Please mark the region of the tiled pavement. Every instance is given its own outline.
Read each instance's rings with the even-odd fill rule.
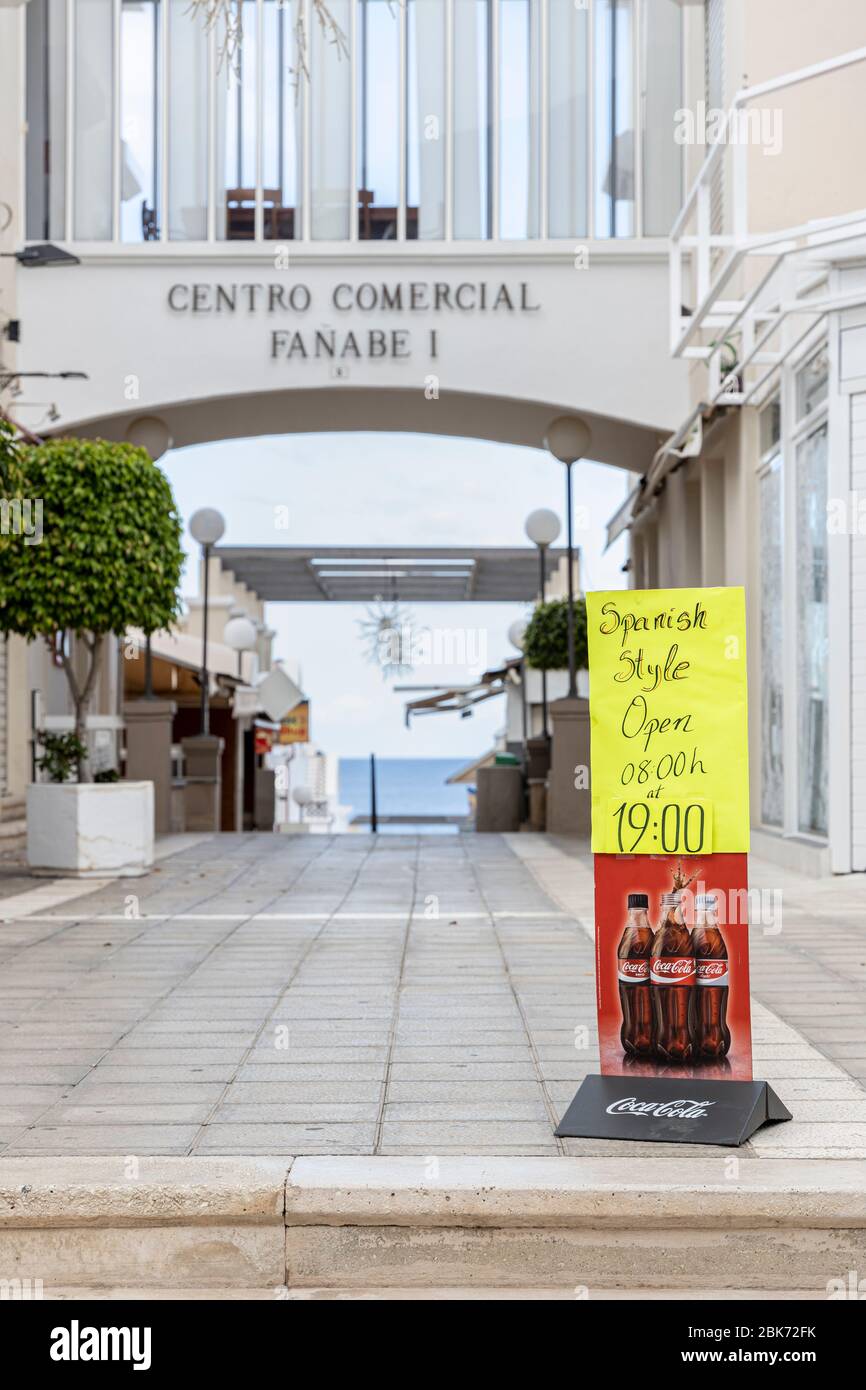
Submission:
[[[543,838],[479,836],[289,837],[245,834],[191,842],[143,879],[115,882],[65,903],[19,895],[0,905],[0,1153],[6,1156],[39,1154],[605,1154],[625,1148],[602,1141],[556,1141],[552,1129],[584,1074],[596,1068],[589,861]],[[768,1157],[866,1157],[866,1027],[863,1023],[866,880],[850,879],[819,885],[771,870],[768,886],[783,886],[785,917],[779,936],[754,932],[754,991],[774,1012],[756,1008],[756,1066],[796,1111],[796,1121],[756,1135],[749,1150]],[[633,1145],[635,1153],[678,1152],[677,1146]],[[590,1044],[575,1048],[575,1028],[587,1028]]]

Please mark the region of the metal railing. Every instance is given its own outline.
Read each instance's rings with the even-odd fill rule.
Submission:
[[[265,10],[283,0],[253,0],[255,42],[252,177],[238,182],[247,186],[228,190],[219,163],[219,92],[226,83],[226,71],[220,71],[218,38],[213,27],[207,32],[206,160],[206,206],[203,210],[204,242],[218,244],[235,238],[222,227],[228,194],[245,192],[250,229],[237,237],[258,243],[285,238],[266,232],[274,220],[264,168],[265,88]],[[155,6],[154,147],[153,185],[144,201],[145,241],[169,241],[171,93],[170,4],[164,0]],[[551,167],[550,48],[552,40],[550,0],[537,0],[537,44],[532,61],[537,97],[531,97],[535,127],[530,139],[535,181],[526,237],[517,238],[524,244],[549,239],[551,191],[556,173]],[[487,170],[489,207],[484,241],[500,241],[504,150],[500,103],[503,74],[500,69],[502,39],[499,0],[490,0],[487,52],[482,54],[487,90]],[[586,90],[586,168],[585,229],[576,228],[566,240],[594,241],[599,205],[599,144],[597,84],[609,82],[610,73],[599,69],[598,36],[594,2],[575,6],[585,14],[586,73],[575,73],[575,82]],[[80,69],[76,31],[78,0],[65,0],[65,51],[63,167],[57,170],[63,189],[62,231],[54,232],[68,243],[83,240],[76,232],[76,133]],[[110,182],[110,232],[107,244],[135,246],[141,242],[123,235],[121,207],[124,183],[122,57],[122,0],[112,0],[112,71],[108,90],[111,149],[105,172]],[[398,109],[395,113],[398,147],[398,190],[393,215],[395,243],[412,240],[413,210],[409,203],[409,19],[406,3],[394,4],[393,16],[399,35]],[[441,242],[455,239],[455,5],[459,0],[441,0],[444,56],[443,202]],[[361,162],[358,95],[361,83],[359,29],[361,0],[348,0],[349,169],[348,178],[348,241],[359,242]],[[630,71],[634,192],[619,199],[633,205],[633,225],[626,241],[644,237],[643,196],[644,135],[641,104],[643,0],[631,0]],[[302,74],[297,99],[299,140],[294,207],[279,210],[293,215],[295,224],[289,239],[302,242],[316,241],[313,225],[313,115],[309,80]],[[316,25],[311,0],[297,0],[304,18],[311,59]],[[617,138],[614,128],[605,135],[614,151]]]
[[[738,119],[749,103],[866,62],[866,48],[859,48],[739,91],[724,116],[720,129],[672,227],[669,246],[670,353],[677,358],[703,360],[709,373],[701,411],[716,405],[760,404],[773,389],[779,370],[828,313],[863,303],[864,292],[835,296],[826,293],[826,270],[818,266],[812,279],[798,286],[789,271],[794,257],[800,256],[807,271],[806,257],[822,251],[821,260],[831,259],[833,249],[866,236],[866,208],[769,232],[753,233],[749,231],[749,143],[736,137]],[[724,170],[725,155],[730,156],[730,226],[722,232],[713,232],[711,224],[712,183]],[[794,315],[806,317],[806,327],[781,346],[772,346],[786,320]],[[758,275],[738,299],[723,297],[733,282],[743,283],[745,267],[761,262]],[[737,339],[736,362],[724,364],[723,357]],[[671,454],[678,446],[672,438],[659,454]],[[683,307],[687,293],[695,308]],[[702,341],[711,330],[711,342]]]

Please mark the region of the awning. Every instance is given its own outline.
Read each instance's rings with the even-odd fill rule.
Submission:
[[[622,534],[630,528],[632,522],[634,505],[642,490],[640,483],[628,495],[624,501],[607,523],[607,536],[605,549],[609,548],[618,538]]]
[[[151,635],[152,657],[196,673],[200,672],[202,656],[202,640],[200,636],[182,631],[159,630]],[[243,684],[239,672],[238,653],[223,643],[211,640],[208,643],[208,669],[212,676],[217,676],[235,684]],[[126,636],[142,654],[146,644],[146,636],[140,628],[128,628]]]
[[[477,774],[480,769],[493,765],[498,750],[494,748],[489,750],[480,757],[464,765],[446,779],[446,784],[471,784],[477,780]]]
[[[424,547],[344,547],[220,546],[212,552],[222,566],[266,602],[315,602],[320,601],[370,603],[383,597],[409,603],[463,601],[488,602],[533,602],[539,593],[539,556],[536,547],[474,547],[452,548]],[[562,549],[548,549],[545,553],[546,579],[554,576],[565,553]]]
[[[464,718],[473,706],[504,693],[506,681],[509,677],[513,663],[509,662],[496,671],[486,672],[476,684],[442,689],[422,698],[407,702],[406,707],[405,724],[409,726],[412,715],[457,712]]]

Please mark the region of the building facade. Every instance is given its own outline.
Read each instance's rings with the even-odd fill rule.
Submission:
[[[243,44],[227,56],[224,33],[184,0],[5,0],[0,7],[0,120],[17,134],[0,153],[0,250],[58,244],[78,260],[58,269],[0,259],[3,315],[21,328],[2,343],[4,368],[52,376],[7,378],[2,405],[28,429],[136,440],[153,452],[210,439],[295,431],[397,429],[541,446],[551,418],[574,411],[592,430],[591,456],[631,473],[636,488],[610,530],[631,532],[631,584],[745,583],[749,602],[752,717],[753,821],[762,848],[824,871],[866,867],[866,798],[859,791],[858,715],[866,666],[857,648],[863,541],[849,530],[836,542],[825,527],[826,502],[858,491],[865,379],[856,210],[866,206],[856,121],[864,68],[839,58],[866,45],[866,14],[858,0],[837,0],[821,18],[802,0],[330,0],[323,28],[315,0],[243,0]],[[28,698],[9,684],[18,644],[7,642],[6,796],[19,795]],[[718,120],[736,101],[737,127]]]
[[[712,154],[690,148],[689,192],[671,230],[670,350],[688,371],[690,406],[609,530],[631,529],[631,582],[637,586],[744,583],[749,611],[753,846],[796,867],[843,872],[865,869],[862,627],[864,522],[861,513],[866,323],[866,176],[857,153],[866,63],[866,12],[856,5],[834,4],[817,27],[811,6],[768,2],[760,5],[708,4],[705,43],[708,107],[729,113]]]

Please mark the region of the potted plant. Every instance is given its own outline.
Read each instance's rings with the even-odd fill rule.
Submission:
[[[566,672],[568,667],[567,624],[567,598],[551,600],[536,606],[525,630],[523,641],[524,656],[530,667],[552,673]],[[578,694],[582,697],[588,696],[588,643],[585,599],[575,598],[574,615],[575,659],[578,678]],[[567,682],[563,679],[553,682],[548,676],[550,699],[556,699],[566,694]]]
[[[144,449],[100,440],[60,439],[29,446],[14,441],[7,431],[0,438],[0,465],[6,497],[38,503],[41,521],[38,543],[23,544],[24,537],[8,537],[0,550],[0,630],[45,641],[65,672],[75,718],[72,736],[42,737],[41,769],[50,779],[28,787],[28,857],[32,870],[86,876],[139,874],[153,861],[153,783],[89,780],[87,748],[87,718],[97,685],[106,638],[134,626],[148,633],[171,625],[178,613],[178,586],[182,567],[181,524],[169,482]],[[72,651],[67,635],[76,638]]]

